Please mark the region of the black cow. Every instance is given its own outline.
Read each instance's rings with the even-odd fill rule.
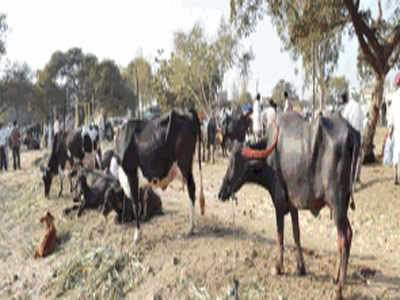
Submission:
[[[222,126],[222,131],[223,139],[221,144],[223,157],[226,157],[226,151],[227,141],[230,140],[231,142],[236,141],[243,143],[245,139],[246,135],[251,123],[251,120],[247,114],[242,114],[238,115],[227,115],[223,121]]]
[[[293,226],[293,235],[297,248],[297,270],[299,274],[304,275],[305,269],[300,241],[300,233],[298,221],[298,209],[309,209],[316,217],[321,208],[326,205],[331,209],[337,229],[338,237],[339,262],[335,281],[339,282],[337,294],[340,299],[342,295],[342,289],[345,281],[352,237],[352,230],[347,216],[347,212],[355,173],[357,157],[360,150],[360,135],[343,119],[338,114],[329,118],[321,117],[310,123],[304,120],[294,112],[281,115],[278,126],[268,128],[266,138],[248,148],[242,144],[236,144],[231,156],[229,165],[218,196],[222,200],[226,200],[241,188],[243,184],[250,182],[260,185],[269,191],[275,207],[280,255],[275,267],[278,274],[283,273],[283,266],[284,216],[290,212]]]
[[[123,125],[116,140],[116,145],[111,165],[118,164],[117,168],[110,167],[117,170],[119,181],[127,198],[131,200],[136,216],[140,215],[138,179],[138,168],[140,168],[145,178],[155,186],[165,189],[173,179],[178,167],[187,184],[190,201],[190,225],[187,233],[192,235],[194,225],[195,183],[193,177],[192,167],[197,138],[199,139],[198,150],[199,169],[201,174],[201,127],[196,111],[193,109],[188,113],[173,109],[172,111],[154,120],[148,121],[132,120]],[[140,218],[136,217],[135,243],[140,240]],[[202,180],[201,181],[200,207],[204,204],[203,199]]]
[[[83,211],[87,208],[96,209],[102,207],[104,203],[105,195],[107,189],[111,188],[115,188],[119,187],[118,181],[114,176],[110,175],[105,175],[100,173],[96,171],[85,169],[83,169],[79,172],[77,186],[77,190],[75,195],[73,199],[74,202],[79,202],[79,204],[74,205],[70,208],[65,209],[63,213],[69,214],[73,210],[78,210],[77,216],[80,217]]]
[[[122,187],[113,185],[107,188],[104,198],[104,202],[102,212],[106,218],[113,209],[117,214],[116,219],[116,223],[120,223],[129,222],[135,220],[135,216],[132,205],[131,201],[124,201],[125,199],[124,193]],[[161,198],[153,190],[150,186],[145,186],[139,188],[139,197],[141,205],[141,211],[139,212],[139,216],[142,221],[145,221],[156,215],[163,215]]]
[[[100,160],[101,156],[100,147],[98,147],[98,136],[92,141],[89,134],[80,128],[75,130],[66,132],[60,131],[54,138],[51,153],[45,169],[42,165],[41,170],[43,174],[44,189],[45,197],[48,197],[53,177],[59,173],[60,179],[60,190],[58,194],[58,197],[62,196],[63,188],[64,169],[68,161],[72,170],[74,166],[74,158],[78,159],[79,164],[83,166],[83,160],[85,156],[85,153],[89,153],[96,152],[96,162]],[[70,187],[71,193],[73,188],[72,181],[72,176],[74,173],[69,173]]]
[[[216,139],[217,133],[217,122],[216,117],[212,117],[205,121],[204,121],[202,130],[203,134],[203,161],[205,161],[205,153],[207,149],[207,161],[211,160],[210,159],[210,156],[212,156],[212,163],[215,163],[215,152],[217,137]],[[212,148],[212,153],[211,150],[211,146]]]

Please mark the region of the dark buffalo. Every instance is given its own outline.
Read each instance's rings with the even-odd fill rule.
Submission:
[[[127,198],[131,200],[135,215],[140,216],[138,168],[140,168],[145,178],[153,185],[165,189],[175,176],[178,168],[187,184],[190,201],[190,223],[188,234],[193,233],[194,223],[195,185],[192,168],[197,139],[199,139],[198,150],[199,169],[201,174],[201,127],[196,111],[192,109],[189,113],[173,110],[155,120],[144,121],[132,120],[123,125],[116,140],[116,146],[114,150],[114,156],[111,162],[111,168],[116,174]],[[136,217],[135,243],[140,240],[140,218]],[[204,207],[202,185],[201,181],[200,208]]]
[[[74,202],[78,202],[79,204],[74,205],[70,208],[65,209],[64,211],[67,215],[73,210],[78,210],[77,216],[80,217],[83,211],[88,208],[93,209],[101,208],[104,204],[105,194],[108,188],[115,188],[119,187],[118,181],[114,176],[110,175],[105,175],[96,171],[86,169],[82,169],[79,173],[77,183],[77,190],[75,195],[73,199]]]
[[[282,115],[277,126],[268,128],[266,138],[248,148],[242,144],[236,144],[230,159],[229,167],[224,178],[219,194],[220,200],[226,200],[236,192],[246,183],[254,183],[260,185],[269,191],[275,207],[280,255],[275,267],[278,274],[282,274],[283,266],[284,216],[290,212],[293,226],[293,235],[297,248],[297,270],[300,275],[306,274],[300,240],[300,233],[298,221],[298,209],[309,209],[316,217],[322,207],[326,205],[330,208],[337,228],[338,238],[339,261],[335,281],[339,283],[337,294],[338,298],[342,298],[342,289],[345,281],[352,237],[352,230],[347,216],[347,212],[355,173],[357,156],[360,150],[360,135],[343,119],[337,115],[330,118],[321,117],[310,123],[303,120],[298,114],[292,112]]]
[[[210,159],[210,156],[212,156],[212,163],[215,163],[215,151],[217,139],[217,122],[216,117],[212,117],[207,120],[204,121],[202,130],[203,132],[203,161],[205,161],[206,152],[207,150],[207,161],[211,160]],[[212,148],[212,153],[211,150],[211,146]]]
[[[61,131],[54,137],[50,156],[46,167],[41,166],[41,170],[43,174],[44,189],[45,197],[48,197],[53,177],[59,173],[60,179],[60,190],[58,194],[58,197],[62,196],[63,188],[64,169],[68,161],[72,170],[74,166],[74,160],[77,159],[79,164],[83,166],[83,160],[86,153],[95,153],[96,162],[95,165],[101,165],[97,162],[101,159],[100,147],[98,147],[98,133],[97,136],[92,133],[97,129],[95,127],[93,131],[88,131],[81,128],[74,130],[65,132]],[[69,174],[70,184],[70,192],[73,189],[71,173]]]
[[[242,114],[238,115],[236,114],[234,115],[227,115],[222,123],[222,135],[223,137],[221,145],[222,149],[222,154],[224,158],[226,155],[226,151],[227,141],[229,140],[232,142],[237,141],[241,143],[245,141],[246,134],[251,124],[251,120],[247,114]]]

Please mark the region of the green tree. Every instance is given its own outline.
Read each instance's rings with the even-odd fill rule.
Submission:
[[[283,44],[284,50],[288,51],[293,60],[302,59],[303,66],[305,77],[304,88],[307,88],[312,82],[313,88],[313,103],[315,107],[315,86],[314,79],[317,80],[320,91],[320,106],[322,107],[327,82],[329,81],[329,75],[334,71],[337,66],[338,58],[341,47],[341,37],[346,21],[343,17],[344,11],[343,6],[337,3],[338,1],[330,1],[328,6],[324,1],[317,1],[303,0],[297,1],[285,0],[281,1],[271,0],[259,1],[261,0],[231,0],[231,20],[234,23],[239,34],[246,36],[254,31],[259,21],[263,19],[265,15],[269,15],[276,30]]]
[[[150,64],[144,57],[140,55],[134,59],[122,73],[132,91],[135,95],[136,99],[138,99],[139,115],[141,116],[143,112],[144,107],[151,105],[152,96],[152,69]]]
[[[218,100],[218,95],[221,91],[223,80],[227,71],[235,65],[242,67],[247,64],[247,69],[251,56],[240,51],[240,45],[238,37],[233,34],[229,25],[223,19],[218,29],[216,37],[212,40],[207,37],[203,29],[199,24],[195,24],[191,30],[187,33],[181,31],[174,34],[174,49],[169,58],[165,59],[157,58],[158,69],[154,81],[154,90],[160,101],[170,101],[167,105],[161,104],[162,107],[175,106],[194,106],[207,113],[211,113]],[[158,95],[161,91],[164,95]]]
[[[328,83],[327,88],[326,100],[327,104],[333,104],[333,105],[337,104],[341,97],[341,95],[349,90],[349,83],[345,76],[341,76],[339,77],[334,77],[330,79]]]
[[[2,103],[8,108],[12,106],[15,110],[19,119],[18,114],[20,110],[28,111],[29,108],[32,109],[32,105],[31,104],[34,100],[34,95],[33,80],[34,76],[32,71],[29,66],[25,63],[21,64],[17,63],[14,63],[5,67],[4,76],[2,82]]]
[[[0,61],[2,57],[6,52],[5,41],[7,32],[8,30],[8,26],[6,20],[6,15],[0,13]],[[0,78],[0,102],[1,100],[0,109],[0,116],[7,108],[7,106],[5,102],[3,93],[4,91],[4,80]]]
[[[274,87],[272,91],[272,98],[276,103],[278,105],[282,107],[283,109],[284,105],[284,92],[286,91],[288,94],[290,99],[294,100],[298,100],[299,98],[296,89],[293,84],[284,80],[285,79],[280,79]]]
[[[114,114],[119,114],[126,111],[127,107],[133,111],[136,109],[137,103],[135,95],[129,87],[127,81],[122,76],[120,70],[113,60],[104,60],[96,67],[95,74],[95,82],[93,83],[95,92],[94,97],[98,106],[107,111]]]

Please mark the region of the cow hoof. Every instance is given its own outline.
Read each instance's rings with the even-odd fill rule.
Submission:
[[[190,237],[194,235],[193,230],[193,228],[189,228],[185,233],[186,238],[187,237]]]
[[[274,266],[271,270],[271,274],[274,276],[279,275],[279,276],[283,274],[283,272],[282,268],[278,266]]]
[[[136,245],[140,242],[141,238],[141,234],[140,230],[136,229],[134,239],[134,244]]]
[[[339,287],[338,288],[336,292],[336,298],[334,299],[339,300],[343,300],[342,289],[343,288]]]
[[[306,271],[304,266],[300,266],[302,267],[297,267],[297,272],[296,272],[298,276],[304,276],[306,275]]]

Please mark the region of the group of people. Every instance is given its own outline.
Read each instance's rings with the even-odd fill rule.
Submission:
[[[20,159],[20,155],[21,135],[16,121],[15,120],[12,127],[5,124],[0,124],[0,171],[4,170],[7,171],[8,169],[8,147],[10,147],[12,151],[13,163],[14,170],[21,169]]]

